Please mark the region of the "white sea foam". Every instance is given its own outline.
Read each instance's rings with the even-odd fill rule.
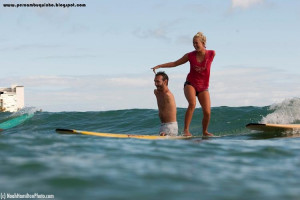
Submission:
[[[34,107],[25,107],[20,110],[16,112],[12,113],[13,114],[10,116],[16,117],[14,116],[19,116],[24,114],[28,114],[31,115],[38,111],[40,111],[38,108]]]
[[[262,118],[261,123],[283,124],[293,124],[300,123],[300,98],[293,98],[291,99],[287,99],[280,103],[275,104],[271,105],[269,109],[275,111]]]

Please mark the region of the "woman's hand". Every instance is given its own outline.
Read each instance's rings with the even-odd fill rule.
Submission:
[[[155,70],[160,68],[158,64],[157,66],[156,66],[152,68],[151,68],[156,75],[156,71]]]

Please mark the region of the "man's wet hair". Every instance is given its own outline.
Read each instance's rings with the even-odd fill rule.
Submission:
[[[159,71],[161,72],[157,72],[155,76],[155,77],[159,76],[159,75],[163,77],[163,81],[167,80],[167,86],[169,81],[168,75],[163,71]]]

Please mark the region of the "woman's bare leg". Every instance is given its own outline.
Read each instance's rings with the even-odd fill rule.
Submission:
[[[207,89],[206,91],[200,92],[198,95],[198,99],[200,104],[202,108],[203,114],[202,126],[203,130],[203,136],[212,136],[214,135],[208,132],[208,128],[210,120],[211,114],[211,104],[209,92]]]
[[[186,85],[184,88],[184,90],[185,96],[188,102],[188,107],[186,111],[184,125],[184,135],[187,136],[191,136],[191,133],[189,132],[189,128],[192,118],[196,105],[196,97],[195,99],[196,92],[193,86],[189,85]]]

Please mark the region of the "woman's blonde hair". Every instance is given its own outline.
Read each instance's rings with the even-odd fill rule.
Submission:
[[[202,45],[206,46],[206,37],[202,32],[198,32],[194,37],[195,39],[196,37],[200,39],[200,41],[204,44]]]

